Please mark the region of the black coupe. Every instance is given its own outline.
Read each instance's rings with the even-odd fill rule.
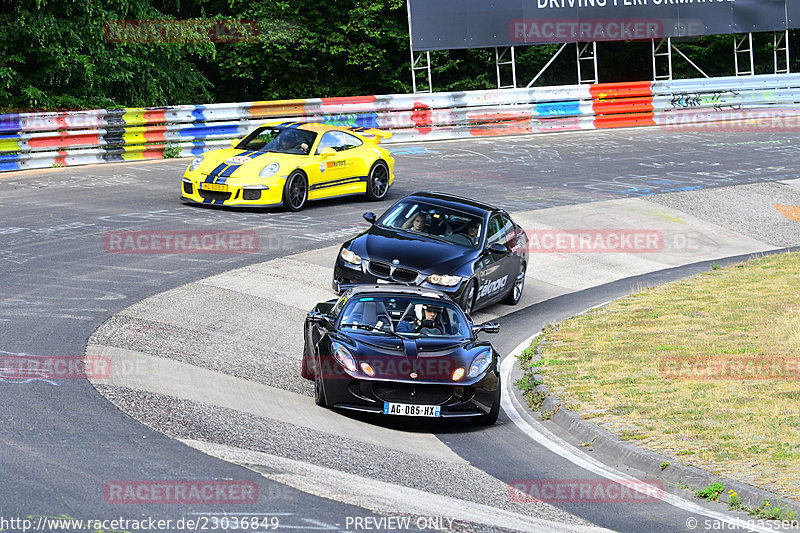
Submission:
[[[317,304],[308,314],[305,323],[305,346],[301,369],[302,377],[315,381],[315,401],[320,406],[389,415],[443,418],[463,417],[479,424],[492,424],[497,420],[500,404],[499,356],[490,343],[477,338],[478,332],[496,333],[500,328],[495,322],[474,326],[458,305],[442,292],[423,288],[394,285],[352,286],[339,298]]]
[[[518,302],[522,294],[528,261],[527,236],[505,211],[485,203],[448,194],[419,192],[397,201],[379,219],[372,213],[365,213],[364,218],[372,224],[369,229],[343,244],[337,257],[332,286],[338,293],[348,285],[390,282],[441,290],[460,305],[468,315],[474,310],[501,301],[514,305]]]

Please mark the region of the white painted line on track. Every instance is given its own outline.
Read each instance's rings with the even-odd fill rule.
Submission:
[[[511,373],[518,355],[522,353],[540,333],[536,333],[521,343],[501,361],[501,377],[503,384],[501,406],[512,422],[524,433],[543,447],[587,471],[612,481],[628,480],[632,482],[629,488],[646,495],[656,493],[659,489],[643,483],[636,478],[611,467],[577,449],[542,426],[530,424],[520,413],[528,407],[523,406],[512,392]],[[691,501],[661,490],[663,502],[688,512],[702,515],[726,525],[725,529],[741,528],[745,530],[769,533],[776,531],[768,527],[760,527],[752,521],[745,520],[707,509]]]
[[[362,508],[378,514],[401,513],[405,515],[438,516],[450,517],[460,522],[485,525],[525,532],[538,533],[542,531],[557,533],[578,532],[583,533],[606,532],[610,530],[592,525],[567,524],[544,518],[520,514],[515,512],[469,501],[353,474],[313,464],[260,452],[219,444],[189,439],[178,439],[183,443],[212,456],[248,467],[263,465],[268,467],[273,471],[265,472],[251,468],[264,477],[304,492]]]

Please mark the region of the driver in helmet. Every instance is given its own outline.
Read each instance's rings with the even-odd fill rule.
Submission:
[[[302,140],[300,136],[297,132],[289,130],[285,130],[278,136],[278,147],[279,151],[287,153],[295,153],[308,154],[308,145],[304,142]]]
[[[442,307],[430,304],[423,304],[422,317],[419,319],[412,315],[399,323],[396,331],[399,333],[405,332],[410,333],[418,333],[426,335],[443,335],[443,329],[440,318],[442,310],[443,311]]]

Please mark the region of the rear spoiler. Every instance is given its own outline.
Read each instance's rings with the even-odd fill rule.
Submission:
[[[393,134],[392,132],[381,130],[374,128],[351,127],[347,129],[349,129],[352,131],[357,132],[363,135],[373,136],[376,143],[379,143],[383,140],[390,138]]]

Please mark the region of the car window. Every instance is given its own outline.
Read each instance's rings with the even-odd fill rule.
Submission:
[[[491,245],[495,243],[507,244],[508,239],[504,225],[500,215],[495,215],[490,218],[487,235],[487,245]]]
[[[322,149],[331,148],[338,152],[344,150],[346,146],[346,140],[343,132],[335,131],[330,131],[323,134],[317,149],[317,154],[321,153]]]
[[[354,135],[347,133],[343,133],[345,141],[345,149],[350,149],[355,148],[362,145],[363,143],[359,138]]]
[[[238,144],[237,148],[246,150],[304,155],[308,154],[310,148],[313,144],[316,138],[316,133],[310,131],[297,128],[273,128],[267,127],[257,129],[246,137],[243,141]]]
[[[258,151],[278,136],[280,130],[269,128],[259,128],[244,138],[235,148],[252,151]]]
[[[479,243],[483,232],[483,218],[452,208],[421,201],[403,200],[391,208],[378,221],[379,225],[403,230],[413,233],[428,236],[456,244],[473,247]]]
[[[472,335],[469,325],[463,314],[451,303],[419,297],[396,296],[353,297],[344,304],[340,317],[339,326],[342,330],[353,331],[369,335],[394,334],[412,337],[453,337],[468,338]],[[426,314],[426,306],[430,311]]]

